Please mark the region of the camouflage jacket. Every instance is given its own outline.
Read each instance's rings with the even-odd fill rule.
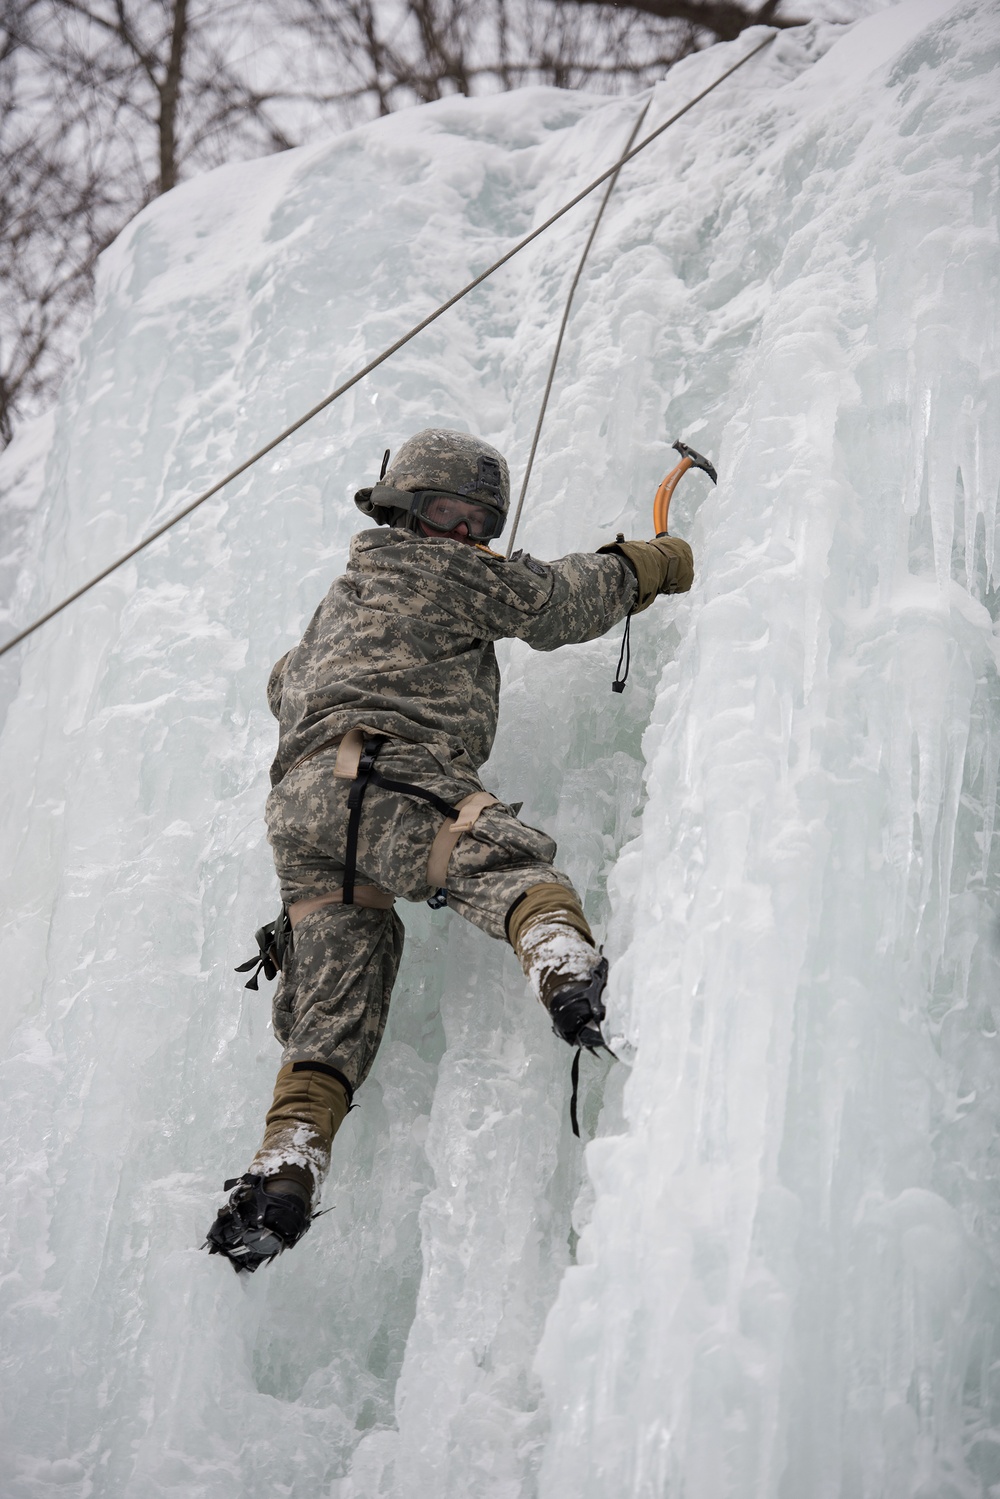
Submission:
[[[517,637],[539,651],[597,638],[624,617],[637,600],[637,583],[630,566],[616,555],[574,554],[546,564],[520,553],[509,561],[485,548],[441,538],[424,538],[399,529],[365,530],[353,538],[347,572],[335,580],[299,643],[273,667],[268,686],[268,702],[280,725],[278,752],[270,774],[275,786],[294,763],[315,748],[357,726],[427,745],[446,763],[458,757],[475,770],[488,758],[496,731],[500,682],[493,641]]]

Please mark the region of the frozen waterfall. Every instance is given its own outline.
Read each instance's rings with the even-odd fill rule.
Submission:
[[[0,1474],[2,1499],[997,1499],[1000,1494],[1000,857],[995,829],[1000,744],[998,643],[1000,15],[990,1],[912,0],[849,26],[820,23],[781,36],[622,173],[579,291],[519,541],[542,558],[649,531],[651,497],[680,436],[714,457],[721,483],[685,479],[670,519],[696,550],[696,589],[636,620],[629,690],[611,694],[617,637],[547,656],[506,648],[504,717],[485,782],[554,834],[610,958],[615,1063],[584,1059],[582,1146],[568,1128],[569,1061],[507,951],[446,913],[407,907],[408,946],[384,1048],[338,1143],[321,1219],[299,1247],[250,1280],[198,1251],[227,1177],[245,1168],[278,1063],[267,1003],[232,973],[277,902],[261,814],[275,730],[263,697],[268,667],[297,637],[360,525],[350,495],[409,432],[436,422],[476,430],[523,467],[561,305],[596,204],[592,198],[351,394],[3,663],[1,764],[4,913]],[[320,144],[190,181],[147,209],[103,257],[96,313],[53,420],[25,433],[0,462],[7,620],[23,624],[291,421],[616,158],[639,102],[534,90],[410,111]],[[684,60],[654,92],[650,129],[761,37],[757,32]]]

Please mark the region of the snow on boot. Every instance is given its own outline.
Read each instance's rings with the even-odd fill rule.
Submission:
[[[259,1175],[247,1174],[225,1183],[225,1190],[233,1189],[228,1204],[222,1207],[208,1233],[206,1243],[210,1253],[224,1255],[237,1271],[252,1272],[297,1242],[309,1228],[312,1218],[310,1193],[301,1183],[287,1178],[266,1178]]]
[[[609,966],[597,951],[589,925],[574,891],[553,883],[531,887],[508,913],[508,936],[540,1001],[551,1015],[555,1033],[572,1045],[592,1049],[605,1044],[599,1026],[606,1012],[601,998]]]

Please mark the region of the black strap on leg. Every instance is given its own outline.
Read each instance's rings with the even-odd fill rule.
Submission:
[[[435,807],[441,814],[450,819],[456,819],[459,815],[458,810],[449,803],[435,794],[421,787],[383,777],[374,771],[369,778],[370,783],[385,789],[422,799]]]
[[[364,739],[357,774],[351,785],[348,796],[349,817],[347,830],[342,901],[344,905],[352,905],[354,901],[358,841],[364,796],[373,777],[376,757],[386,740],[384,736],[373,736]]]
[[[371,736],[364,739],[357,774],[351,785],[348,797],[349,816],[346,843],[342,902],[345,906],[354,904],[358,842],[363,802],[367,789],[371,785],[423,800],[431,805],[446,818],[453,820],[459,816],[459,810],[435,794],[421,787],[381,776],[375,768],[375,761],[381,748],[387,741],[386,736]]]
[[[354,904],[354,890],[356,875],[357,850],[363,801],[370,784],[384,789],[424,800],[449,819],[457,819],[459,810],[435,794],[423,788],[381,776],[375,769],[375,760],[381,748],[387,742],[385,736],[364,739],[357,775],[351,785],[348,797],[349,818],[347,831],[343,888],[343,905]]]

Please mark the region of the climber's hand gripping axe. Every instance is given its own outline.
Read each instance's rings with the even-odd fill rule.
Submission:
[[[673,443],[673,449],[681,454],[681,460],[661,482],[655,495],[653,513],[654,533],[658,538],[667,535],[668,512],[673,493],[681,477],[691,468],[698,468],[707,473],[713,484],[717,484],[717,472],[708,459],[680,441]]]

